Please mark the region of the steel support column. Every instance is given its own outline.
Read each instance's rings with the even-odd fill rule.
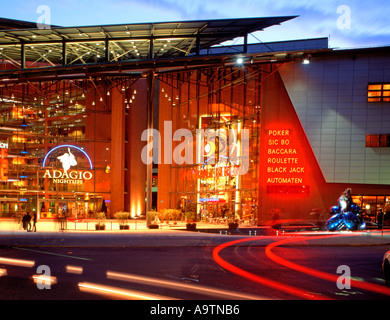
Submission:
[[[152,131],[153,127],[153,123],[154,95],[154,73],[150,72],[147,77],[147,129]],[[147,169],[146,176],[146,212],[151,211],[152,207],[152,178],[153,163],[147,164],[146,171]],[[152,150],[153,153],[157,150]]]

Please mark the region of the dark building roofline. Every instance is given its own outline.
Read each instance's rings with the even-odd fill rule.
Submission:
[[[0,30],[6,30],[25,29],[36,29],[37,27],[37,23],[26,21],[12,19],[2,18],[0,16]]]

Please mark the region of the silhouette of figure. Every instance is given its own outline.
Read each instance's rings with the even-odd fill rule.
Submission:
[[[77,164],[77,162],[74,155],[70,152],[70,149],[68,147],[68,152],[69,152],[57,157],[61,162],[64,170],[66,173],[70,168],[72,166],[76,166]]]
[[[341,195],[338,200],[338,204],[341,211],[341,213],[348,212],[350,209],[350,207],[353,203],[351,193],[351,189],[349,188],[347,188]]]
[[[32,220],[33,222],[32,231],[35,232],[36,232],[37,216],[38,215],[34,212]]]
[[[31,214],[30,216],[29,212],[27,212],[25,217],[27,232],[30,232],[31,230]]]

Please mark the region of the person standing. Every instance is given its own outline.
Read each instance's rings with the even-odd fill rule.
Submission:
[[[36,212],[34,212],[32,220],[33,221],[32,232],[36,232],[37,216]]]
[[[382,209],[380,207],[377,217],[377,221],[378,229],[382,230],[381,229],[383,228],[383,224],[384,216]]]
[[[25,231],[27,228],[27,215],[28,214],[24,213],[22,219],[22,227]]]
[[[26,224],[27,232],[30,232],[31,230],[31,215],[29,213],[28,211],[25,217],[26,219]]]

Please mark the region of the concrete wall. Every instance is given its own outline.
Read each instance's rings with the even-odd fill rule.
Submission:
[[[366,134],[390,134],[390,103],[367,103],[367,87],[369,82],[390,82],[390,55],[385,53],[360,54],[351,49],[351,52],[325,57],[313,57],[310,64],[293,63],[284,65],[280,70],[281,77],[315,154],[327,183],[390,184],[390,148],[365,148],[365,140]]]

